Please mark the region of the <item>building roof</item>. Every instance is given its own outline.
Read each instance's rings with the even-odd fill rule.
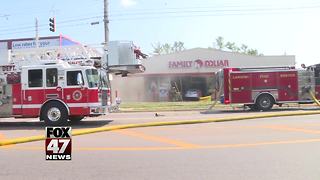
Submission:
[[[253,57],[266,57],[264,56],[271,57],[276,57],[291,56],[295,56],[293,55],[262,55],[260,56],[250,55],[238,52],[234,52],[223,50],[221,50],[213,48],[199,48],[199,47],[197,48],[187,49],[182,51],[170,53],[166,54],[150,56],[149,59],[151,59],[155,57],[162,56],[169,56],[167,57],[174,55],[178,55],[188,53],[198,52],[209,53],[222,53],[232,55],[242,56]]]

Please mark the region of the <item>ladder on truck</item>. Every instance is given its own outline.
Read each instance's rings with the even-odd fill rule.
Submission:
[[[11,50],[9,58],[9,64],[15,64],[16,66],[20,66],[27,65],[31,60],[33,64],[44,62],[44,60],[48,61],[61,60],[69,63],[70,64],[88,65],[93,66],[96,59],[100,59],[103,55],[95,49],[90,47],[79,45],[74,45],[70,46],[64,46],[62,47],[58,46],[42,48],[33,48],[23,49]]]

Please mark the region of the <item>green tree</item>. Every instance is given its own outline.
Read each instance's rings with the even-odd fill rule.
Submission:
[[[223,37],[220,36],[216,38],[216,43],[217,49],[222,50],[228,50],[232,52],[236,52],[249,55],[253,55],[257,56],[257,55],[261,56],[264,54],[259,54],[258,50],[256,49],[249,48],[248,45],[242,44],[239,48],[238,46],[235,42],[231,42],[229,41],[225,43]]]
[[[225,46],[226,46],[226,48],[233,52],[239,52],[239,48],[237,46],[234,42],[227,42]]]
[[[246,54],[248,49],[248,46],[244,44],[242,44],[240,48],[241,51],[239,52]]]
[[[167,54],[177,52],[182,51],[186,49],[184,46],[184,43],[180,41],[175,41],[172,45],[168,43],[161,44],[160,42],[155,43],[157,44],[152,44],[153,49],[153,53],[159,55],[163,54]]]
[[[249,49],[246,54],[251,55],[258,55],[258,51],[255,49]]]
[[[161,44],[159,43],[161,42],[158,42],[154,44],[151,44],[153,48],[153,53],[158,54],[162,54],[163,49]]]
[[[168,43],[164,43],[166,44],[162,45],[163,50],[164,54],[167,54],[172,53],[172,46]]]
[[[225,45],[224,42],[224,38],[220,36],[216,38],[216,44],[219,50],[220,48],[220,50],[224,49]]]
[[[180,41],[175,41],[172,47],[172,51],[175,52],[177,52],[185,50],[184,43]]]

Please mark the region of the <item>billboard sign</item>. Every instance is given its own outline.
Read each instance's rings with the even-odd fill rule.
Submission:
[[[12,44],[12,49],[23,49],[32,48],[36,48],[36,41],[34,40],[27,40],[25,41],[13,41]],[[39,47],[47,47],[58,46],[60,45],[59,41],[60,43],[59,39],[41,39],[43,40],[39,40]]]

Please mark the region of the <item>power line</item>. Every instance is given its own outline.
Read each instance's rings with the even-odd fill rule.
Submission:
[[[87,22],[83,23],[71,24],[59,26],[59,28],[64,28],[73,27],[86,25],[90,25],[90,22]],[[21,31],[17,31],[6,33],[0,34],[0,35],[17,34],[21,33],[34,32],[34,30],[23,30]],[[39,30],[46,30],[49,28],[45,27],[40,28],[39,26]]]
[[[262,7],[264,8],[271,5],[271,7],[280,7],[281,4],[274,4],[276,3],[269,4],[271,3],[265,4],[260,4],[262,3],[256,4],[242,4],[244,3],[238,4],[238,5],[233,2],[230,2],[228,3],[232,5],[226,5],[226,2],[223,2],[223,4],[219,4],[212,6],[204,6],[180,7],[175,7],[169,8],[171,7],[166,7],[160,10],[175,10],[200,9],[216,9],[235,8],[262,8]],[[151,9],[139,9],[127,10],[125,11],[129,13],[140,12],[150,12],[159,11],[159,9],[153,8]],[[309,2],[304,1],[303,4],[304,6],[308,6],[319,5],[319,2],[317,1],[312,1],[308,3]],[[112,12],[115,14],[123,14],[123,10],[116,10]]]
[[[199,17],[222,16],[247,15],[272,14],[285,14],[289,12],[292,13],[297,13],[298,10],[315,9],[319,9],[320,5],[316,5],[312,6],[307,6],[287,7],[265,8],[258,8],[236,9],[219,9],[215,8],[211,9],[207,6],[205,10],[197,10],[196,8],[188,10],[185,9],[177,10],[181,8],[175,8],[175,11],[165,9],[165,10],[156,11],[150,12],[137,12],[129,13],[131,12],[124,13],[112,14],[110,15],[111,21],[134,20],[150,19],[169,18],[195,17]],[[57,22],[57,26],[58,25],[68,24],[67,26],[59,26],[64,27],[74,26],[74,24],[70,24],[71,23],[86,21],[94,19],[102,19],[104,15],[97,15],[89,17],[81,18],[76,18]],[[33,32],[34,26],[20,26],[22,27],[8,28],[0,29],[1,32],[12,31],[4,34],[14,34],[22,32]],[[47,24],[42,24],[38,26],[41,28],[49,26]],[[85,23],[81,23],[82,25],[90,23],[89,21]]]
[[[75,19],[71,19],[63,21],[57,22],[56,24],[58,25],[70,23],[85,21],[93,19],[101,18],[104,16],[93,16],[91,17],[81,18]],[[6,31],[14,31],[18,28],[8,28],[1,29],[0,27],[0,30],[1,32]],[[20,29],[34,29],[34,26],[22,26],[20,27],[19,28]],[[46,27],[49,25],[47,24],[40,24],[39,27]]]
[[[296,11],[299,9],[293,9],[289,11],[282,11],[279,9],[272,11],[260,10],[259,12],[258,10],[252,11],[224,11],[220,12],[210,11],[200,11],[189,13],[191,12],[182,12],[176,13],[170,12],[154,13],[149,16],[137,16],[133,17],[133,16],[126,18],[111,18],[110,22],[111,21],[116,22],[114,21],[131,20],[138,20],[155,19],[176,18],[180,18],[191,17],[189,18],[196,17],[204,17],[225,16],[229,16],[250,15],[269,15],[286,14],[290,14],[305,13],[305,11]],[[318,7],[313,7],[319,9],[320,7],[320,6]]]
[[[205,14],[194,14],[192,15],[188,14],[182,15],[178,15],[154,16],[145,17],[119,18],[113,18],[109,20],[113,22],[122,21],[126,21],[141,20],[154,19],[158,19],[177,18],[186,18],[205,17],[209,17],[228,16],[239,16],[258,15],[269,15],[286,14],[290,14],[287,12],[275,12],[271,13],[265,12],[249,12],[247,13],[231,13],[225,14],[227,13],[221,14],[222,13],[216,14],[211,14],[213,13]],[[299,13],[304,13],[302,12],[296,12]]]
[[[292,11],[297,10],[312,9],[316,9],[320,8],[320,4],[319,4],[315,6],[306,6],[294,7],[290,7],[270,8],[257,8],[237,9],[218,9],[214,8],[214,9],[207,8],[207,10],[188,10],[182,9],[178,11],[163,10],[157,11],[147,12],[121,13],[115,14],[111,14],[110,17],[132,16],[134,15],[139,16],[159,14],[171,14],[190,13],[208,13],[219,12],[223,13],[228,12],[238,12],[265,11]]]

